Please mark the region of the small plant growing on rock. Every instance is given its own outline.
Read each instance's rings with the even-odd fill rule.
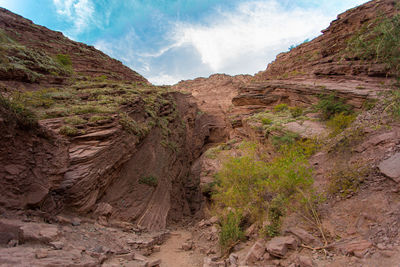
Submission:
[[[335,165],[329,176],[330,180],[330,184],[328,190],[329,194],[338,194],[342,197],[346,197],[353,194],[357,192],[360,186],[371,171],[371,169],[367,164],[359,163],[361,162],[351,164],[342,162]]]
[[[227,215],[222,217],[221,220],[221,230],[219,236],[219,240],[220,244],[223,249],[228,249],[234,246],[236,243],[244,238],[244,233],[240,226],[242,219],[242,215],[238,212],[229,211]]]
[[[335,136],[340,133],[345,129],[355,120],[356,116],[353,114],[347,115],[343,113],[341,113],[334,115],[327,123],[327,124],[332,130],[331,136]]]
[[[340,99],[333,94],[329,94],[331,95],[321,95],[319,101],[314,107],[318,110],[322,112],[323,119],[327,120],[329,119],[336,114],[343,113],[344,115],[348,115],[352,113],[352,106],[346,104]]]
[[[140,184],[143,184],[154,187],[157,187],[158,183],[158,179],[154,176],[144,176],[140,178],[139,181]]]
[[[16,102],[12,99],[5,98],[1,93],[0,96],[0,110],[4,109],[5,110],[5,114],[17,122],[18,126],[19,126],[24,129],[29,129],[37,125],[37,118],[35,114],[29,109],[25,107],[22,103],[18,102]]]
[[[78,116],[72,116],[74,117],[69,117],[64,119],[64,122],[71,125],[81,125],[86,123],[87,121],[84,119]]]
[[[283,103],[276,105],[274,108],[274,112],[280,112],[284,111],[288,109],[288,105],[284,103]]]
[[[303,115],[303,109],[300,107],[290,107],[289,110],[292,116],[295,118],[299,117]]]
[[[69,56],[70,55],[62,54],[57,54],[56,57],[57,61],[62,65],[66,67],[68,67],[72,65],[72,62]]]
[[[77,128],[66,125],[65,125],[60,128],[59,133],[66,136],[70,136],[70,137],[79,135],[79,132]]]

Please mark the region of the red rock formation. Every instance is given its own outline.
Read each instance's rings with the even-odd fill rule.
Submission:
[[[91,46],[81,43],[73,41],[67,38],[60,32],[51,31],[45,27],[37,25],[31,21],[13,13],[3,8],[0,8],[0,27],[6,35],[19,43],[35,51],[44,52],[50,56],[54,56],[58,54],[65,54],[70,56],[74,71],[80,75],[90,76],[92,77],[105,75],[109,78],[117,80],[132,81],[147,82],[147,80],[136,72],[125,66],[117,60],[113,59]],[[52,82],[57,82],[57,77],[52,77],[47,75],[46,79]],[[5,80],[16,80],[14,75]],[[58,76],[58,79],[63,78]]]
[[[0,205],[9,210],[32,208],[51,213],[68,212],[87,214],[96,211],[95,216],[104,221],[115,219],[136,222],[139,226],[153,230],[165,228],[167,223],[181,220],[183,216],[194,215],[201,208],[201,194],[199,190],[199,180],[188,178],[191,164],[200,154],[205,140],[209,133],[209,117],[201,114],[191,96],[176,92],[169,92],[163,87],[158,88],[150,86],[145,78],[94,48],[68,39],[61,34],[36,25],[29,21],[4,9],[0,9],[0,34],[5,60],[16,60],[18,67],[12,69],[0,67],[0,134]],[[26,127],[18,121],[19,112],[12,108],[3,97],[12,96],[16,89],[27,88],[32,90],[52,87],[56,85],[61,93],[71,85],[77,88],[75,101],[88,105],[98,103],[97,94],[82,93],[78,90],[111,90],[102,97],[115,97],[137,88],[150,91],[121,105],[105,120],[93,123],[88,122],[81,126],[80,135],[68,137],[60,135],[60,129],[65,123],[65,115],[56,113],[51,115],[52,119],[42,119],[36,124]],[[154,119],[146,132],[132,134],[121,126],[119,113],[128,114],[137,123],[146,123],[149,119]],[[74,72],[65,71],[54,59],[59,53],[70,56]],[[154,177],[156,184],[148,184],[140,180],[150,176]],[[71,104],[62,97],[53,101],[67,106]],[[107,75],[105,82],[99,83],[96,76]],[[150,94],[154,96],[147,99],[150,104],[146,110],[144,97]],[[86,84],[81,88],[75,79]],[[53,74],[50,67],[59,72]],[[100,211],[106,206],[107,212]],[[18,107],[25,103],[17,103]]]
[[[394,6],[399,2],[392,0],[375,0],[355,8],[349,10],[341,14],[332,22],[328,28],[322,31],[323,34],[311,41],[300,45],[289,52],[282,53],[278,55],[275,61],[268,65],[267,70],[257,73],[256,78],[260,80],[305,76],[311,78],[318,76],[355,76],[361,79],[368,77],[385,77],[389,74],[389,70],[382,64],[373,64],[373,62],[363,61],[351,55],[345,53],[349,39],[363,27],[368,26],[370,30],[379,16],[386,18],[392,16],[397,12]]]

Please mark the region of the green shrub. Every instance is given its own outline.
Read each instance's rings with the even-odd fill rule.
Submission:
[[[332,132],[331,136],[335,136],[340,133],[345,129],[355,120],[356,116],[353,114],[347,115],[343,113],[341,113],[334,115],[327,123],[327,124],[332,130]]]
[[[7,115],[12,119],[16,121],[19,126],[24,129],[29,129],[37,125],[37,118],[35,114],[29,109],[25,107],[22,103],[18,102],[16,102],[12,99],[5,98],[1,93],[0,96],[0,110],[4,108],[6,115]]]
[[[283,103],[279,104],[274,107],[274,112],[280,112],[284,111],[288,109],[288,105]]]
[[[139,181],[140,184],[145,184],[149,186],[156,187],[157,187],[158,183],[158,179],[156,177],[152,176],[144,176],[140,178]]]
[[[72,62],[69,55],[63,54],[57,54],[56,57],[57,62],[64,66],[65,67],[67,67],[72,66]]]
[[[89,120],[89,122],[95,123],[96,122],[106,120],[108,120],[112,118],[109,116],[93,115],[95,116],[91,116]]]
[[[397,77],[400,75],[400,13],[390,18],[383,18],[381,17],[377,19],[378,24],[371,29],[369,25],[364,27],[348,41],[348,45],[347,50],[350,55],[366,60],[373,60],[376,62],[386,63],[389,69],[393,71]]]
[[[389,109],[389,110],[395,118],[400,119],[400,88],[396,88],[398,89],[391,90],[390,93],[389,98],[387,101],[387,109]]]
[[[219,242],[222,248],[227,249],[228,249],[233,246],[236,242],[241,240],[244,239],[244,233],[240,226],[242,218],[242,216],[240,213],[236,212],[229,211],[227,215],[220,218],[221,223],[221,227],[219,237]]]
[[[68,124],[74,125],[78,125],[85,124],[87,121],[84,119],[78,116],[72,116],[74,117],[69,117],[64,119],[64,122]]]
[[[290,132],[285,132],[284,135],[280,136],[273,136],[272,139],[272,143],[275,147],[279,149],[282,145],[290,145],[294,144],[299,137],[300,136],[296,133]]]
[[[366,177],[370,173],[371,169],[367,164],[355,163],[351,164],[341,162],[343,163],[336,164],[331,172],[330,172],[329,176],[330,184],[329,182],[328,192],[331,194],[337,194],[342,197],[346,197],[349,195],[357,192],[360,186],[364,181]]]
[[[66,136],[75,136],[79,135],[79,132],[77,128],[71,126],[65,125],[60,128],[59,133]]]
[[[329,119],[336,114],[342,113],[346,115],[348,115],[352,113],[352,106],[346,104],[340,99],[333,94],[329,95],[321,95],[320,98],[319,102],[314,106],[317,110],[321,111],[324,119],[327,120]]]
[[[289,110],[292,116],[295,118],[299,117],[303,115],[303,109],[300,107],[290,107]]]
[[[263,125],[268,125],[272,124],[272,120],[268,118],[261,118],[261,121]]]
[[[222,209],[226,211],[228,207],[234,210],[240,214],[249,214],[249,220],[262,222],[266,216],[271,223],[272,228],[268,229],[269,233],[276,232],[277,234],[280,224],[280,218],[285,211],[283,203],[295,201],[299,189],[308,190],[311,186],[313,182],[311,174],[311,169],[308,165],[307,159],[303,149],[295,144],[291,146],[282,146],[280,151],[281,155],[268,162],[261,160],[255,149],[251,146],[247,149],[243,149],[240,157],[231,157],[224,162],[222,168],[216,175],[216,183],[212,197],[216,209]]]
[[[138,123],[126,114],[124,113],[122,114],[120,114],[119,123],[125,131],[126,131],[131,134],[133,134],[139,137],[140,138],[142,138],[146,136],[149,130],[147,127],[144,127]]]

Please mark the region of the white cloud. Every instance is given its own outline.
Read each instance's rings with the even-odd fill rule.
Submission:
[[[70,34],[75,35],[80,33],[84,31],[89,28],[92,24],[96,24],[94,17],[95,8],[91,0],[52,0],[55,6],[58,14],[65,17],[68,21],[72,22],[74,26],[71,30]]]
[[[148,77],[148,80],[154,84],[157,85],[170,85],[175,84],[184,79],[182,78],[184,77],[177,77],[170,75],[163,73],[165,74],[160,74],[156,76],[154,76]]]
[[[240,4],[235,10],[227,12],[223,11],[219,11],[206,25],[199,24],[177,23],[174,32],[174,36],[176,44],[191,44],[200,54],[203,63],[209,65],[214,72],[224,71],[230,68],[229,64],[233,61],[237,62],[246,62],[250,60],[254,61],[253,56],[264,57],[264,66],[267,62],[265,61],[270,52],[287,47],[291,44],[300,42],[307,38],[315,36],[319,33],[321,29],[328,25],[331,19],[330,17],[325,15],[318,10],[306,10],[302,9],[286,10],[275,0],[267,1],[251,1]],[[248,70],[243,70],[243,72],[248,72]]]
[[[176,22],[166,21],[166,24],[173,24],[172,28],[164,36],[160,36],[161,47],[155,52],[148,52],[150,47],[153,51],[155,47],[146,43],[132,30],[124,36],[114,39],[100,40],[95,46],[108,54],[121,60],[130,67],[142,74],[150,81],[155,84],[173,84],[183,79],[189,79],[201,76],[207,76],[213,73],[242,74],[253,74],[266,68],[268,63],[275,59],[277,53],[288,50],[289,46],[298,44],[307,39],[311,39],[319,35],[321,30],[327,27],[337,14],[367,0],[306,0],[293,4],[292,0],[245,0],[232,10],[217,10],[199,22],[185,23],[180,21]]]

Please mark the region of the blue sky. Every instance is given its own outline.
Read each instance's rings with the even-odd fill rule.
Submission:
[[[242,74],[252,74],[265,69],[268,63],[272,61],[279,52],[287,51],[288,47],[319,35],[339,13],[366,2],[365,0],[0,0],[0,6],[6,8],[53,30],[61,31],[71,39],[92,45],[137,71],[155,84],[172,84],[184,79],[190,79],[202,76],[206,77],[213,73]]]

